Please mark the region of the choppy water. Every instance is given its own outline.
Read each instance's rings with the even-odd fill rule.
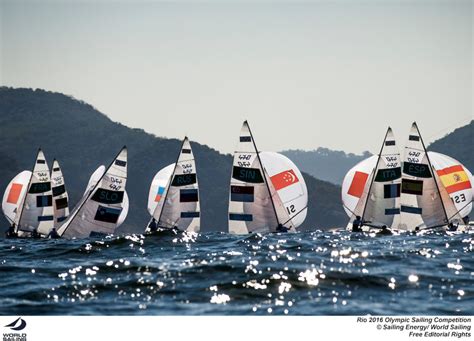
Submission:
[[[421,236],[406,235],[384,236],[350,234],[346,231],[320,232],[308,233],[237,236],[217,233],[201,235],[165,233],[147,236],[137,235],[90,240],[0,240],[0,313],[4,315],[69,314],[81,315],[104,314],[224,315],[283,314],[325,315],[398,314],[474,314],[474,234],[462,233],[455,234],[433,233]]]

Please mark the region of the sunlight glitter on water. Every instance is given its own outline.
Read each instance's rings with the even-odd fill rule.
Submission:
[[[469,234],[450,235],[435,233],[413,236],[374,237],[364,234],[356,235],[340,231],[274,235],[233,236],[225,234],[180,234],[116,237],[84,241],[9,241],[0,251],[0,270],[5,273],[15,274],[15,282],[8,281],[11,276],[2,276],[3,295],[26,297],[43,303],[28,310],[42,308],[51,313],[178,314],[399,314],[406,309],[407,313],[441,313],[449,311],[467,314],[474,312],[469,300],[472,295],[472,282],[474,278],[473,241]],[[0,302],[12,313],[20,314],[23,308],[0,297]],[[61,254],[61,261],[49,261],[57,255]]]

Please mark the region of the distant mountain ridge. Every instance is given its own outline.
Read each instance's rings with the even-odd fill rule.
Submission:
[[[351,153],[346,153],[342,151],[336,151],[321,147],[317,148],[319,149],[309,151],[297,150],[287,150],[280,152],[289,158],[303,171],[318,179],[330,182],[338,185],[342,184],[343,179],[348,170],[361,161],[371,156],[370,152],[366,151],[362,154],[358,155]]]
[[[133,129],[112,121],[89,104],[66,95],[38,89],[11,88],[3,87],[0,90],[0,126],[2,132],[0,136],[0,190],[2,194],[8,183],[19,171],[31,169],[37,149],[40,145],[44,151],[50,167],[54,157],[59,160],[64,174],[72,209],[81,197],[90,175],[101,164],[108,165],[123,145],[127,145],[129,152],[127,191],[130,198],[130,211],[126,221],[118,232],[142,232],[150,217],[146,209],[150,182],[157,171],[168,164],[175,162],[181,144],[180,140],[157,137],[147,133],[141,129]],[[190,137],[196,160],[201,197],[202,231],[227,231],[227,214],[228,192],[232,161],[231,154],[224,155],[205,145],[194,142]],[[303,230],[321,229],[345,225],[347,220],[340,199],[340,187],[304,174],[310,196],[308,217],[302,227]],[[2,226],[7,227],[7,223],[2,214]],[[233,137],[237,143],[237,136]]]

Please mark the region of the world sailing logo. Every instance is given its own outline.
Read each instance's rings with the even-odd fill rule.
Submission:
[[[27,341],[27,334],[25,333],[3,333],[3,341]],[[5,328],[8,328],[13,331],[19,331],[24,330],[27,324],[25,320],[20,317],[19,318],[9,324],[6,325]]]
[[[19,331],[23,330],[26,326],[27,325],[26,321],[20,317],[8,325],[5,326],[5,327],[15,331]]]

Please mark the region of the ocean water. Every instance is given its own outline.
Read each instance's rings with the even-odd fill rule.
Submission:
[[[419,236],[405,234],[393,236],[378,236],[374,234],[354,234],[342,231],[236,236],[222,233],[192,234],[168,232],[145,236],[139,235],[83,240],[0,240],[0,314],[11,315],[102,315],[305,315],[422,314],[474,314],[474,233],[431,233]]]

